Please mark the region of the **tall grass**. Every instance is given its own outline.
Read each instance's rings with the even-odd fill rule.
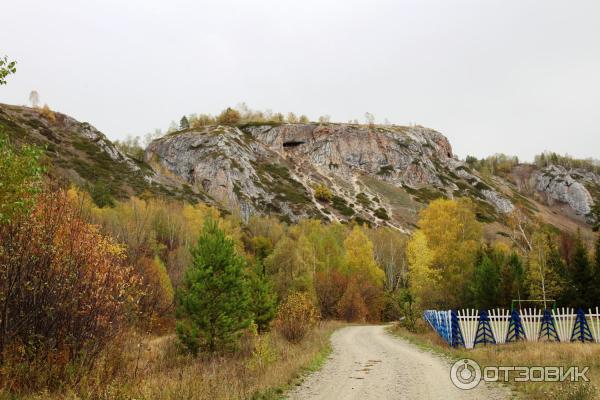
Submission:
[[[300,343],[292,344],[275,331],[261,336],[250,336],[243,338],[241,351],[229,356],[202,356],[195,358],[181,353],[174,335],[158,337],[140,337],[132,334],[127,341],[111,351],[82,381],[68,385],[55,393],[37,393],[18,397],[0,390],[0,399],[55,400],[90,400],[94,399],[113,400],[165,400],[186,399],[193,400],[246,399],[250,398],[261,399],[280,398],[287,387],[300,381],[304,373],[314,369],[323,362],[328,348],[330,334],[342,324],[335,322],[324,322],[311,331]],[[121,363],[120,373],[107,382],[102,379],[104,368],[110,367],[113,362]]]

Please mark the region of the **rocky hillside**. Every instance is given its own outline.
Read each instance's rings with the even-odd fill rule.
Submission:
[[[144,160],[136,160],[122,153],[101,133],[87,123],[79,122],[63,114],[22,107],[0,105],[0,126],[14,141],[45,146],[53,174],[89,189],[103,181],[117,198],[146,192],[213,204],[247,218],[253,214],[274,214],[290,221],[308,217],[334,221],[357,221],[409,230],[415,226],[419,210],[431,200],[440,197],[454,198],[467,196],[472,199],[479,219],[498,229],[502,226],[494,223],[518,206],[562,228],[584,227],[594,200],[600,196],[600,177],[588,171],[568,169],[553,165],[543,169],[527,164],[517,165],[508,177],[483,176],[455,157],[448,139],[437,131],[417,126],[369,126],[349,124],[251,124],[236,126],[212,126],[175,132],[152,142],[146,150]],[[317,199],[316,189],[325,187],[332,193],[329,199]]]
[[[564,166],[552,165],[541,169],[525,164],[514,168],[510,177],[517,187],[519,192],[532,198],[547,206],[559,209],[564,214],[576,220],[584,220],[588,223],[594,222],[590,214],[594,201],[600,201],[600,176],[592,172],[579,168],[565,168]]]
[[[506,179],[482,176],[454,156],[448,139],[434,130],[421,127],[370,127],[361,125],[329,124],[251,124],[239,126],[212,126],[197,130],[192,129],[174,133],[153,142],[146,151],[146,162],[160,175],[178,179],[180,183],[190,185],[194,192],[203,192],[225,208],[239,211],[244,219],[254,213],[276,213],[292,221],[305,217],[342,221],[354,220],[393,226],[404,230],[411,229],[417,221],[418,211],[431,200],[440,197],[468,197],[473,200],[480,220],[491,224],[513,210],[516,205],[564,228],[566,223],[555,218],[557,214],[569,219],[568,228],[583,227],[595,198],[600,192],[600,176],[581,170],[566,170],[562,167],[553,166],[540,170],[530,165],[521,165]],[[326,186],[332,193],[331,201],[317,200],[314,190],[320,186]]]
[[[512,211],[513,205],[509,198],[487,183],[462,162],[453,157],[451,146],[446,138],[438,132],[420,127],[370,127],[347,124],[268,124],[270,125],[216,126],[174,133],[153,142],[146,151],[146,162],[161,174],[179,178],[182,183],[189,184],[194,191],[206,193],[227,208],[241,211],[244,218],[254,213],[276,213],[293,220],[305,217],[313,217],[331,220],[363,220],[378,224],[390,224],[400,228],[408,228],[415,223],[418,211],[423,204],[437,197],[469,196],[475,201],[481,220],[492,221],[500,214]],[[320,201],[315,198],[315,190],[320,184],[329,188],[333,195],[331,201]]]
[[[190,198],[197,197],[178,186],[169,185],[167,180],[158,178],[152,169],[142,161],[134,159],[120,152],[107,137],[88,123],[78,121],[66,115],[48,110],[0,104],[0,132],[4,132],[16,144],[34,144],[46,150],[47,161],[50,165],[49,172],[56,178],[68,181],[90,190],[102,185],[114,198],[122,198],[132,195],[139,195],[145,192]]]

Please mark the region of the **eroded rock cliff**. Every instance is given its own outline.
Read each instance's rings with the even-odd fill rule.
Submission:
[[[436,197],[471,196],[476,203],[482,217],[493,219],[496,214],[510,212],[513,206],[509,199],[487,184],[462,162],[453,157],[451,145],[443,135],[433,130],[420,127],[372,127],[348,124],[268,124],[236,127],[230,126],[215,126],[175,133],[154,141],[146,151],[146,160],[156,171],[165,171],[191,186],[193,190],[205,192],[223,206],[232,210],[239,210],[245,219],[253,213],[275,212],[294,220],[305,217],[316,217],[332,220],[364,220],[379,224],[391,224],[399,228],[405,228],[416,222],[416,215],[421,205]],[[320,202],[313,196],[316,185],[326,185],[334,195],[331,202]]]

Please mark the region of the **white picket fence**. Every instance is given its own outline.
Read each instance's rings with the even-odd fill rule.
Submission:
[[[559,308],[556,310],[552,310],[552,314],[554,321],[555,326],[560,342],[570,342],[576,318],[576,314],[572,308]]]
[[[553,324],[560,342],[570,342],[574,335],[577,341],[582,331],[574,332],[577,316],[577,312],[572,308],[562,308],[551,310]],[[474,348],[480,322],[478,309],[463,309],[457,311],[456,318],[466,349]],[[505,309],[496,308],[488,311],[489,326],[496,344],[506,344],[511,318],[511,312]],[[528,342],[535,342],[539,341],[544,311],[537,308],[524,308],[519,310],[521,324]],[[452,344],[452,311],[440,311],[430,310],[425,312],[432,326],[448,343]],[[596,343],[600,343],[600,307],[594,309],[589,308],[585,318],[593,339]]]
[[[529,308],[525,309],[521,309],[520,313],[523,329],[524,329],[527,341],[532,342],[537,342],[539,338],[539,334],[541,326],[541,321],[543,314],[542,310],[537,309],[533,308]]]
[[[478,326],[478,320],[479,316],[477,310],[473,309],[467,309],[465,310],[459,310],[457,316],[458,322],[462,333],[465,346],[468,349],[473,349]]]
[[[599,309],[597,306],[594,313],[591,308],[586,316],[588,324],[593,337],[596,343],[600,343],[600,316]]]
[[[510,313],[508,310],[500,309],[493,310],[489,310],[489,315],[490,325],[494,338],[495,342],[498,344],[502,344],[506,342],[509,327]]]

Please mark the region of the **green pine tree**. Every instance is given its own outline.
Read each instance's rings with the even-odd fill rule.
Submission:
[[[501,280],[500,269],[487,254],[483,254],[476,266],[473,277],[471,288],[473,295],[473,299],[475,306],[479,309],[488,309],[497,306]]]
[[[575,243],[575,248],[572,260],[570,274],[574,292],[574,296],[571,300],[571,305],[575,307],[588,307],[595,299],[590,296],[591,287],[590,283],[591,279],[590,273],[591,267],[587,249],[580,235],[580,232],[578,232]]]
[[[553,271],[557,276],[556,280],[557,292],[556,299],[559,305],[566,306],[572,305],[573,299],[577,297],[576,291],[570,271],[568,266],[561,255],[559,250],[554,242],[549,238],[549,248],[547,256],[547,267],[549,271]]]
[[[257,263],[254,269],[250,274],[250,290],[251,298],[250,307],[259,332],[264,332],[269,330],[270,323],[275,317],[277,309],[277,297],[272,284],[268,277],[264,273],[264,269],[261,263]]]
[[[191,128],[187,117],[185,115],[181,118],[180,123],[180,129],[183,130]]]
[[[191,353],[197,354],[201,347],[211,352],[223,352],[236,347],[242,330],[248,327],[251,321],[252,313],[249,302],[249,289],[244,271],[245,263],[244,259],[236,253],[233,241],[225,236],[215,220],[206,218],[204,227],[196,245],[191,251],[193,259],[185,274],[181,290],[178,294],[177,323],[177,333],[181,342]]]
[[[522,259],[517,253],[513,252],[509,259],[509,263],[515,280],[516,296],[517,299],[521,299],[521,296],[525,296],[526,293],[524,293],[525,287],[524,282],[525,276],[525,271]]]
[[[505,307],[510,307],[512,303],[512,300],[519,300],[525,298],[525,293],[523,293],[524,285],[523,286],[524,272],[523,264],[519,255],[513,252],[502,265],[501,271],[500,300],[498,305]]]
[[[101,208],[106,207],[115,207],[115,202],[112,196],[112,191],[111,186],[102,180],[97,180],[94,184],[90,186],[88,190],[92,199],[97,206]]]

